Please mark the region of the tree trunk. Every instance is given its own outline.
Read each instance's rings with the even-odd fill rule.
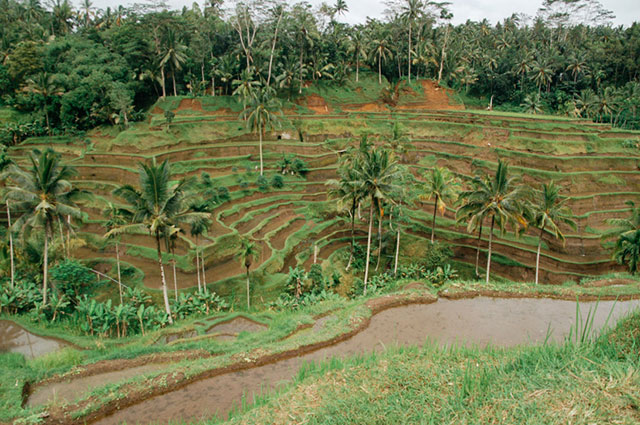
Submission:
[[[410,20],[409,25],[409,40],[408,47],[409,45],[408,54],[408,78],[409,84],[411,81],[411,57],[412,37],[412,24]]]
[[[438,85],[440,84],[442,77],[444,62],[446,58],[446,48],[448,40],[449,34],[449,28],[448,25],[445,33],[445,37],[443,45],[441,52],[441,59],[438,76]]]
[[[196,234],[196,266],[197,274],[198,292],[201,292],[201,284],[200,271],[199,252],[198,236]]]
[[[9,243],[10,251],[10,261],[11,283],[11,289],[14,289],[15,275],[14,257],[13,246],[13,242],[11,224],[11,216],[9,202],[7,199],[6,203],[8,222]]]
[[[263,128],[262,123],[259,128],[260,135],[259,136],[259,142],[260,162],[260,175],[263,176],[263,148],[262,144],[263,136]]]
[[[176,263],[174,251],[174,249],[172,246],[171,252],[172,262],[173,276],[174,284],[174,288],[175,300],[178,301],[178,287],[177,282]]]
[[[200,260],[202,271],[202,284],[203,290],[206,294],[207,291],[205,271],[204,252],[204,247],[203,250],[201,252],[201,260]]]
[[[478,271],[479,267],[480,247],[482,232],[483,228],[482,223],[480,226],[479,233],[477,241],[476,257],[475,270],[475,276],[478,277],[479,275]]]
[[[164,68],[162,65],[161,70],[161,77],[162,95],[162,99],[165,99],[166,97],[166,84],[165,77]]]
[[[300,68],[299,73],[299,94],[303,94],[302,93],[303,78],[302,80],[303,73],[303,63],[304,41],[301,46],[300,56],[299,65]]]
[[[168,292],[165,274],[163,265],[162,260],[162,255],[160,243],[160,236],[158,231],[156,231],[156,240],[158,260],[159,265],[161,274],[162,286],[164,303],[166,312],[168,316],[168,320],[170,324],[173,324],[173,321],[170,308],[168,296]]]
[[[44,247],[43,276],[43,307],[47,305],[48,273],[48,233],[46,229],[46,224],[45,227]]]
[[[357,56],[356,59],[356,82],[359,82],[359,56]]]
[[[381,54],[379,54],[379,82],[380,86],[382,84],[381,77]]]
[[[399,255],[400,241],[400,229],[398,224],[397,235],[396,248],[395,259],[394,272],[394,276],[398,275],[397,274],[398,262]]]
[[[351,240],[350,255],[348,263],[346,269],[348,271],[352,262],[353,258],[354,251],[355,237],[355,223],[356,205],[356,201],[355,196],[352,202],[351,215]]]
[[[369,224],[367,244],[367,251],[365,267],[364,286],[364,295],[366,295],[368,278],[369,266],[371,246],[372,227],[373,221],[373,211],[374,203],[372,198],[371,202],[370,211]]]
[[[177,91],[175,77],[175,70],[173,70],[172,73],[172,78],[173,88],[174,96],[177,96]]]
[[[205,66],[204,64],[204,60],[201,65],[201,79],[202,83],[206,83],[205,82],[204,67]],[[204,84],[203,85],[204,88]]]
[[[120,264],[119,249],[119,244],[117,239],[115,243],[116,255],[117,271],[119,290],[120,304],[123,304],[123,295],[122,291],[121,274]]]
[[[434,208],[432,224],[431,237],[431,242],[433,245],[434,241],[434,237],[436,224],[436,215],[439,199],[438,195],[436,195],[435,198]]]
[[[540,254],[541,250],[542,238],[544,230],[544,225],[540,230],[539,240],[538,242],[536,258],[536,265],[535,284],[537,285],[539,282],[539,270]]]
[[[491,260],[492,246],[492,240],[495,217],[496,216],[492,216],[490,231],[488,248],[487,261],[486,277],[486,281],[487,285],[489,283],[490,273]]]
[[[247,308],[249,311],[250,307],[250,286],[249,271],[249,267],[247,267],[246,278],[246,283],[247,291],[246,289],[247,297]]]
[[[49,116],[47,108],[46,101],[45,102],[43,109],[45,114],[46,124],[49,137],[52,133],[51,132]]]
[[[70,242],[71,222],[71,217],[69,214],[67,217],[67,226],[68,224],[67,233],[67,257],[69,258],[71,257],[70,252]]]
[[[215,77],[212,76],[212,97],[215,97]]]
[[[377,271],[379,267],[381,257],[382,245],[382,229],[383,213],[382,206],[380,206],[380,208],[381,212],[379,216],[378,229],[378,251],[376,268],[375,270]]]
[[[279,27],[283,14],[284,13],[281,13],[278,19],[275,30],[272,46],[270,56],[268,71],[267,85],[269,88],[270,84],[270,81],[272,73],[272,67],[275,48],[277,40],[278,33]]]

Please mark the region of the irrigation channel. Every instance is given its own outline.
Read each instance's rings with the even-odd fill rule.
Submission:
[[[576,302],[546,299],[503,299],[478,297],[469,299],[453,300],[439,299],[436,303],[411,305],[384,310],[372,317],[369,326],[345,341],[301,356],[286,359],[265,365],[196,381],[181,388],[128,407],[93,422],[100,425],[119,424],[162,424],[170,422],[195,421],[216,415],[223,417],[233,408],[237,407],[244,393],[251,399],[253,394],[276,387],[291,379],[304,362],[320,361],[324,359],[382,350],[394,344],[401,345],[423,344],[428,338],[435,339],[442,345],[454,344],[507,346],[541,343],[546,340],[562,342],[576,323]],[[583,323],[591,311],[596,311],[593,315],[593,331],[597,332],[607,324],[612,325],[621,317],[640,306],[640,301],[617,302],[609,301],[597,303],[579,303]]]
[[[31,359],[48,353],[70,345],[69,343],[55,338],[38,336],[30,332],[13,322],[5,320],[0,320],[0,352],[14,352],[23,354],[27,358]]]

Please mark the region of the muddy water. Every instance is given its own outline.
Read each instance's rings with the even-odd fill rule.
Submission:
[[[132,424],[166,423],[172,421],[193,421],[215,415],[224,416],[238,403],[244,392],[250,396],[264,389],[273,388],[290,379],[304,362],[379,350],[392,345],[423,344],[427,338],[435,338],[441,344],[455,343],[485,345],[510,346],[544,341],[550,328],[552,341],[562,341],[575,321],[576,302],[542,299],[496,299],[480,297],[455,301],[440,299],[437,303],[426,305],[414,305],[386,310],[372,317],[370,326],[349,340],[302,356],[247,370],[198,381],[183,388],[148,400],[118,412],[97,422],[102,425],[127,423]],[[601,301],[596,312],[593,329],[601,329],[615,303]],[[616,303],[610,323],[635,308],[640,308],[640,301]],[[581,303],[582,316],[586,317],[586,311],[596,303]]]
[[[52,402],[71,402],[95,388],[101,386],[162,369],[167,365],[155,364],[151,364],[142,366],[130,368],[123,370],[103,373],[79,378],[50,384],[37,387],[33,394],[29,397],[27,405],[32,406]]]
[[[38,336],[31,333],[13,322],[4,320],[0,320],[0,352],[14,352],[23,354],[26,358],[34,358],[51,352],[69,345],[62,341],[57,339]]]

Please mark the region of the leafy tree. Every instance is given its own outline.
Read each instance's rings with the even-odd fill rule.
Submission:
[[[258,249],[255,243],[247,239],[243,239],[241,243],[241,247],[238,254],[241,261],[246,270],[246,279],[247,309],[251,308],[250,307],[250,268],[254,260],[258,258]]]
[[[487,258],[486,277],[486,283],[489,283],[492,248],[492,242],[494,226],[497,225],[501,232],[505,231],[506,226],[510,224],[516,229],[527,224],[523,215],[523,204],[528,195],[527,187],[517,184],[518,177],[508,177],[508,165],[500,160],[495,175],[485,177],[477,176],[473,179],[474,191],[465,196],[467,200],[467,205],[477,205],[477,209],[468,207],[464,211],[468,213],[461,216],[469,216],[467,228],[470,232],[480,227],[485,219],[491,218]]]
[[[121,233],[145,231],[153,235],[156,240],[157,257],[161,275],[165,309],[169,322],[172,323],[171,312],[168,296],[166,280],[162,258],[161,238],[168,232],[171,227],[184,223],[191,223],[208,215],[190,211],[185,201],[191,183],[191,179],[182,179],[177,182],[173,182],[169,164],[167,160],[158,165],[154,159],[150,164],[139,163],[139,189],[127,184],[115,189],[114,194],[127,202],[132,212],[131,223],[113,229],[106,234],[107,237]]]
[[[263,156],[263,150],[262,143],[264,134],[266,130],[274,127],[277,123],[279,118],[278,115],[281,111],[281,105],[279,101],[273,97],[273,92],[269,89],[262,89],[257,92],[241,115],[247,122],[247,126],[253,131],[259,133],[260,169],[260,175],[264,175]]]
[[[543,184],[540,190],[534,192],[534,197],[529,209],[532,214],[531,224],[540,229],[536,258],[536,270],[535,283],[538,284],[539,280],[539,265],[542,237],[545,231],[549,232],[556,238],[564,242],[564,235],[559,226],[563,223],[575,229],[576,225],[571,210],[566,205],[567,199],[560,196],[560,192],[563,187],[556,185],[553,181],[547,184]]]
[[[626,218],[611,218],[606,220],[606,223],[614,227],[603,233],[602,238],[616,237],[616,241],[613,252],[613,258],[620,264],[627,263],[630,273],[635,274],[638,270],[638,266],[640,263],[640,207],[637,207],[633,201],[627,201],[626,203],[631,209],[630,216]]]
[[[46,127],[50,135],[51,133],[51,128],[49,118],[48,104],[51,97],[62,95],[63,91],[54,81],[53,76],[49,75],[45,72],[41,72],[34,78],[27,80],[27,85],[24,90],[38,94],[42,96],[42,110],[46,120]]]
[[[61,227],[68,226],[65,216],[81,219],[82,215],[80,210],[69,197],[73,189],[70,179],[77,173],[75,169],[66,165],[62,165],[60,155],[52,150],[48,149],[43,151],[34,150],[29,157],[29,165],[24,170],[15,164],[10,164],[3,174],[3,179],[8,179],[6,199],[11,201],[15,206],[16,210],[24,211],[24,214],[17,219],[13,226],[16,230],[20,230],[26,238],[35,227],[43,229],[44,238],[43,259],[43,284],[42,288],[43,300],[43,305],[47,305],[48,277],[48,264],[49,243],[54,233],[54,227],[57,223]]]
[[[448,203],[456,203],[460,190],[460,182],[448,169],[441,167],[433,167],[430,173],[425,174],[426,180],[423,186],[423,192],[420,196],[422,199],[429,200],[434,197],[434,206],[431,236],[431,244],[434,240],[436,222],[436,214],[438,209],[443,216]]]

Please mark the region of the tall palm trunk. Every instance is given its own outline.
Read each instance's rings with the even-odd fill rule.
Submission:
[[[48,233],[46,229],[46,224],[45,226],[44,248],[43,269],[43,306],[47,306],[47,300],[48,278]]]
[[[200,264],[201,262],[202,274],[202,284],[203,290],[206,294],[207,290],[207,288],[205,272],[204,250],[204,248],[203,248],[200,255],[201,255]]]
[[[475,276],[479,276],[479,266],[480,250],[480,246],[482,233],[483,227],[481,223],[480,227],[477,242],[476,254],[475,271]]]
[[[196,236],[196,268],[197,274],[198,292],[201,292],[201,283],[200,270],[199,251],[198,236]]]
[[[408,54],[408,78],[409,84],[411,81],[411,57],[412,37],[412,24],[410,20],[409,25],[409,33]]]
[[[273,40],[271,48],[269,63],[268,71],[267,86],[270,86],[270,82],[272,73],[272,67],[274,55],[274,53],[276,45],[278,33],[280,23],[283,16],[283,13],[281,13],[278,18],[278,20],[276,26]]]
[[[379,217],[378,226],[378,248],[376,270],[377,271],[379,267],[380,263],[382,248],[382,229],[383,213],[382,206],[380,206],[380,210],[381,210]]]
[[[367,244],[367,251],[365,267],[364,286],[364,295],[366,295],[369,269],[370,254],[371,248],[372,225],[373,223],[373,213],[374,201],[372,196],[370,210],[369,224]]]
[[[173,245],[171,248],[172,266],[173,271],[174,289],[175,299],[177,302],[178,298],[178,287],[177,282],[176,263],[174,249]]]
[[[492,216],[490,231],[488,248],[487,261],[486,277],[486,281],[487,285],[489,283],[490,273],[491,260],[492,248],[492,240],[495,217],[496,216]]]
[[[439,70],[438,75],[438,85],[439,85],[442,79],[442,75],[444,66],[444,62],[446,59],[446,49],[449,36],[449,27],[448,25],[445,33],[445,37],[441,52],[441,58]]]
[[[381,77],[381,53],[379,53],[379,61],[378,59],[379,65],[379,84],[382,84]]]
[[[536,258],[536,265],[535,284],[537,285],[539,281],[539,270],[540,254],[541,250],[542,238],[544,230],[544,225],[540,230],[539,240],[538,242]]]
[[[436,215],[439,199],[438,195],[436,195],[435,198],[434,209],[432,223],[431,237],[431,241],[432,245],[434,243],[434,239],[436,223]]]
[[[161,70],[161,77],[162,95],[162,99],[165,99],[166,97],[166,82],[164,68],[162,65]]]
[[[176,69],[172,70],[172,78],[173,88],[174,96],[177,96],[177,91],[175,77],[175,70]]]
[[[119,252],[119,244],[117,239],[115,243],[116,257],[117,270],[118,282],[119,290],[120,304],[123,304],[123,295],[121,279],[120,259]]]
[[[397,229],[397,233],[396,248],[395,259],[394,272],[394,276],[397,275],[398,261],[399,257],[400,239],[400,228],[398,224]]]
[[[260,131],[259,139],[259,143],[260,163],[260,174],[262,177],[263,173],[263,148],[262,144],[263,136],[263,127],[262,123],[259,127],[259,133]]]
[[[249,275],[250,277],[249,267],[246,267],[246,284],[247,304],[247,308],[249,311],[250,307],[250,282]]]
[[[299,75],[299,94],[302,94],[303,78],[302,79],[303,73],[303,57],[304,49],[303,51],[304,44],[304,40],[301,46],[301,48],[299,62],[299,68],[300,66]]]
[[[11,285],[11,289],[15,288],[14,287],[15,277],[14,256],[13,249],[13,244],[11,218],[9,202],[7,199],[6,203],[8,222],[9,243],[10,251],[10,259]]]
[[[168,320],[170,324],[173,324],[173,321],[170,308],[168,296],[168,292],[164,268],[162,261],[162,256],[159,231],[156,231],[156,240],[158,261],[160,269],[161,275],[162,286],[164,303],[166,312],[168,316]]]
[[[355,225],[356,203],[356,198],[354,197],[352,202],[351,213],[351,240],[350,255],[348,263],[346,267],[347,272],[348,271],[352,262],[353,258],[354,251],[355,237]]]
[[[359,55],[357,55],[356,58],[356,82],[359,82]]]

